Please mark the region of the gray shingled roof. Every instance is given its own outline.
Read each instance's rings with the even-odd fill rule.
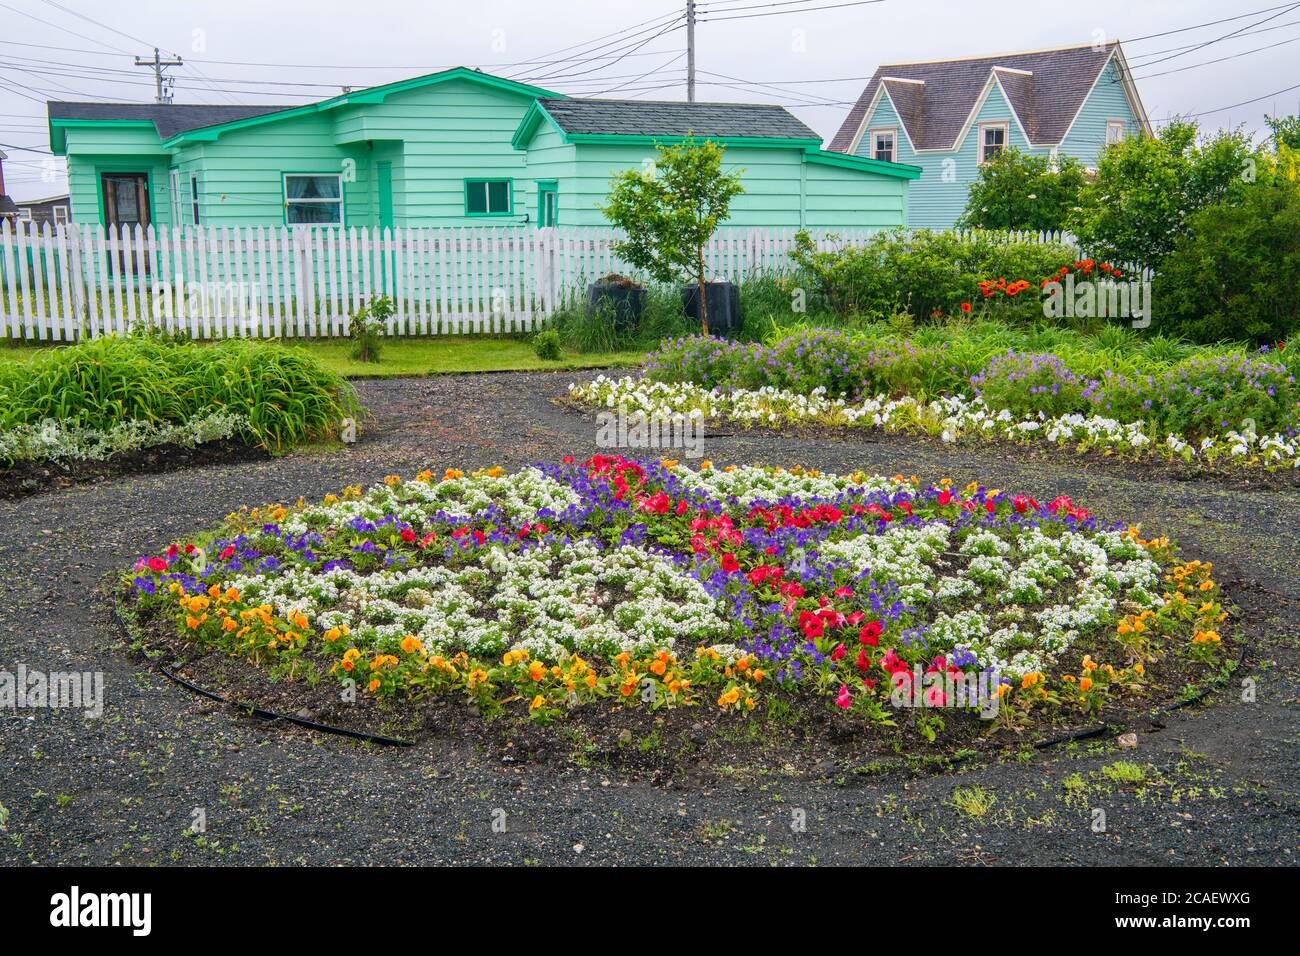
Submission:
[[[16,214],[19,210],[15,202],[8,195],[0,194],[0,215]]]
[[[141,120],[153,122],[160,138],[164,140],[181,133],[204,127],[217,125],[292,108],[286,105],[229,105],[100,103],[50,101],[47,105],[49,119],[92,120]]]
[[[1000,66],[999,77],[1015,112],[1034,144],[1059,144],[1099,74],[1118,44],[1113,42],[1102,47],[1087,46],[968,59],[907,64],[890,64],[879,67],[829,146],[831,151],[848,152],[881,82],[894,101],[910,139],[917,149],[950,149],[994,69]],[[888,77],[923,81],[925,84],[889,82]],[[1031,77],[1010,70],[1029,71]]]
[[[754,104],[564,98],[540,98],[538,102],[565,132],[575,134],[647,136],[684,136],[689,132],[699,136],[805,139],[820,142],[820,136],[781,106]]]

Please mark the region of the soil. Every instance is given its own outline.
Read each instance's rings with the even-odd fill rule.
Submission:
[[[219,440],[191,447],[170,443],[117,453],[106,459],[91,461],[48,461],[44,462],[18,461],[11,468],[0,470],[0,499],[16,499],[81,484],[87,484],[137,474],[155,474],[209,464],[228,464],[232,462],[265,460],[271,456],[265,450],[233,440]]]
[[[103,673],[106,705],[100,718],[66,708],[0,712],[0,862],[172,864],[418,863],[721,864],[1295,864],[1300,850],[1300,736],[1297,732],[1300,618],[1296,566],[1300,503],[1284,490],[1178,478],[1165,471],[1103,459],[1019,455],[1013,446],[948,445],[922,437],[705,430],[705,454],[716,463],[762,463],[980,480],[1042,498],[1064,493],[1105,519],[1142,520],[1144,535],[1170,534],[1189,555],[1211,559],[1252,643],[1242,673],[1218,694],[1152,721],[1136,717],[1137,747],[1119,747],[1113,733],[1041,751],[1029,739],[992,744],[975,735],[933,749],[912,737],[900,754],[883,735],[878,746],[833,738],[808,715],[757,714],[752,720],[721,721],[703,708],[663,713],[661,723],[640,713],[583,714],[540,728],[509,716],[489,722],[449,701],[418,709],[419,724],[396,710],[365,715],[368,728],[413,737],[412,747],[383,747],[266,721],[193,694],[163,677],[126,646],[112,618],[108,577],[138,556],[214,523],[241,505],[316,498],[347,485],[429,468],[511,466],[597,452],[594,416],[556,403],[583,372],[509,374],[361,382],[357,388],[373,417],[360,441],[343,449],[111,478],[0,506],[0,666]],[[345,720],[308,696],[312,688],[254,683],[246,668],[207,657],[182,672],[293,713]],[[979,790],[993,800],[984,812],[962,797]],[[191,830],[196,808],[204,810],[206,833]],[[1095,830],[1096,809],[1106,813],[1105,831]]]

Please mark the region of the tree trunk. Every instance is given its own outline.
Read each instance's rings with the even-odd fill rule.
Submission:
[[[702,246],[697,249],[698,259],[698,297],[700,316],[702,327],[702,333],[705,337],[709,334],[705,288],[706,283],[705,274],[704,251]]]

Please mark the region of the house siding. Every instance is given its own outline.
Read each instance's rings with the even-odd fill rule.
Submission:
[[[1112,120],[1123,120],[1125,124],[1125,137],[1137,135],[1140,127],[1118,74],[1116,62],[1112,59],[1105,68],[1061,144],[1060,152],[1078,159],[1087,167],[1095,167],[1106,142],[1107,123]]]
[[[722,228],[886,228],[904,224],[909,180],[808,162],[802,149],[737,145],[725,149],[723,168],[729,171],[740,170],[745,192],[731,201],[731,215]],[[542,123],[527,147],[529,211],[536,220],[537,181],[558,180],[561,225],[607,226],[601,209],[607,198],[613,177],[629,169],[640,170],[657,155],[653,145],[638,143],[565,143],[560,133],[550,123]]]
[[[148,174],[151,221],[156,224],[170,224],[172,212],[168,185],[169,153],[162,148],[153,127],[77,127],[67,130],[67,145],[70,217],[74,224],[97,224],[102,222],[101,174],[105,172],[131,172]]]

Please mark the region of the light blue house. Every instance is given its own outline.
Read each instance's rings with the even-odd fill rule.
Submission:
[[[980,165],[1008,145],[1035,155],[1068,155],[1093,168],[1106,144],[1152,131],[1119,42],[963,59],[881,65],[830,144],[831,151],[920,167],[923,174],[910,187],[908,223],[914,227],[949,228],[961,216]]]

